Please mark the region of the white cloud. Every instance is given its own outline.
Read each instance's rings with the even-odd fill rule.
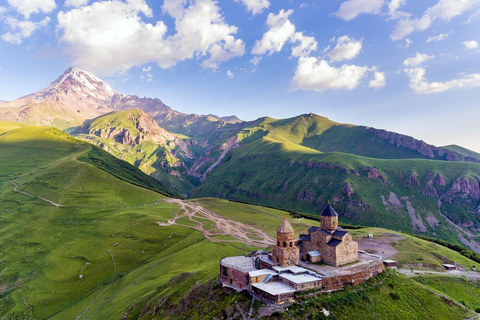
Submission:
[[[291,86],[292,90],[307,90],[322,91],[328,89],[336,89],[345,88],[349,90],[356,88],[359,84],[360,79],[364,77],[369,68],[365,67],[344,64],[344,65],[338,68],[333,67],[325,60],[319,60],[314,57],[300,57],[294,77],[291,82]]]
[[[448,90],[454,88],[469,88],[480,87],[480,74],[471,74],[467,75],[462,78],[456,79],[446,82],[428,82],[425,78],[425,68],[413,68],[404,70],[408,74],[410,78],[410,88],[414,90],[415,93],[422,94],[427,94],[440,92]]]
[[[407,48],[414,42],[408,38],[406,39],[405,40],[406,43],[405,48]]]
[[[251,64],[256,67],[257,66],[258,66],[262,59],[262,57],[258,56],[254,56],[256,57],[253,57],[250,61]]]
[[[90,0],[66,0],[65,2],[65,6],[79,7],[82,6],[87,5]]]
[[[311,52],[317,50],[317,42],[314,37],[304,36],[302,32],[297,32],[289,39],[293,43],[299,43],[299,44],[293,47],[292,50],[292,56],[297,57],[306,56],[310,55]]]
[[[214,0],[194,0],[188,3],[184,0],[165,0],[162,10],[174,18],[176,33],[167,36],[167,27],[163,21],[158,21],[154,24],[143,22],[142,15],[148,18],[153,18],[153,12],[144,0],[129,0],[125,2],[114,0],[98,2],[58,14],[58,29],[62,40],[67,46],[68,52],[73,58],[73,65],[101,73],[109,73],[121,70],[126,70],[133,66],[140,66],[150,62],[156,62],[161,68],[168,68],[174,66],[177,62],[192,59],[202,60],[202,67],[216,69],[219,63],[244,54],[245,50],[245,45],[241,39],[235,39],[233,35],[237,32],[237,27],[228,25],[221,14],[219,8]]]
[[[471,40],[472,41],[467,41],[463,42],[464,46],[468,49],[474,49],[479,47],[479,45],[477,41]]]
[[[370,81],[369,82],[369,87],[377,89],[384,87],[385,87],[386,83],[385,74],[382,72],[375,71],[374,74],[374,79]]]
[[[148,67],[143,67],[142,70],[142,72],[146,73],[144,72],[150,72],[152,68],[151,66],[146,66]]]
[[[141,76],[140,79],[142,80],[146,80],[148,82],[152,82],[154,77],[152,74],[149,73],[145,76]]]
[[[353,38],[349,38],[347,35],[337,38],[337,43],[335,47],[328,53],[328,55],[332,61],[350,60],[356,57],[360,52],[362,48],[362,40],[357,40]]]
[[[228,70],[227,73],[227,77],[231,79],[232,77],[233,79],[234,75],[231,71],[232,70]]]
[[[410,14],[405,12],[399,11],[398,10],[402,5],[406,4],[406,0],[391,0],[388,4],[388,13],[389,19],[396,20],[402,18],[406,18],[410,17]]]
[[[26,19],[29,19],[32,13],[37,13],[41,12],[48,13],[52,11],[56,8],[55,0],[33,0],[35,1],[29,0],[6,0],[18,13],[23,14]]]
[[[298,57],[303,56],[308,56],[313,51],[317,50],[317,42],[314,37],[305,36],[302,32],[295,32],[296,29],[294,25],[290,22],[289,17],[294,11],[290,9],[289,11],[280,10],[277,15],[270,13],[267,18],[266,23],[269,27],[269,29],[262,37],[262,39],[256,41],[251,53],[261,55],[267,53],[271,54],[275,52],[280,52],[287,41],[293,44],[297,44],[292,48],[292,56]]]
[[[21,44],[23,39],[30,37],[35,30],[46,27],[50,20],[49,16],[38,22],[34,22],[26,20],[27,21],[20,21],[11,17],[7,17],[4,21],[5,24],[11,31],[5,33],[0,37],[5,41],[17,45]]]
[[[349,21],[353,19],[359,15],[363,13],[378,14],[385,3],[385,0],[349,0],[342,3],[338,11],[334,13],[337,16],[344,20]]]
[[[427,39],[426,41],[427,43],[434,42],[442,41],[446,39],[449,35],[449,33],[440,33],[440,34],[436,36],[432,36]]]
[[[422,31],[430,27],[432,22],[432,18],[428,15],[424,15],[419,19],[411,19],[407,18],[399,21],[390,36],[391,40],[393,41],[402,39],[410,34],[416,30],[418,31]]]
[[[425,13],[433,17],[434,19],[437,18],[444,20],[449,20],[456,16],[463,14],[464,12],[472,10],[474,7],[480,3],[479,0],[440,0],[437,4],[429,8]]]
[[[240,1],[246,6],[248,11],[251,11],[253,15],[258,14],[262,12],[267,8],[270,6],[270,2],[267,0],[235,0],[236,2]]]
[[[406,14],[399,22],[390,36],[392,41],[401,39],[416,31],[422,31],[430,27],[434,20],[439,19],[446,21],[450,21],[454,17],[475,9],[480,4],[480,0],[439,0],[438,3],[426,10],[421,18],[411,19],[410,14]]]
[[[281,51],[285,43],[294,35],[295,31],[295,26],[288,20],[289,16],[293,13],[293,10],[284,11],[284,9],[280,10],[278,15],[271,13],[267,16],[266,24],[270,27],[268,31],[263,35],[261,40],[257,40],[253,49],[252,50],[252,54],[264,54],[268,52],[270,54]]]
[[[403,65],[408,66],[417,66],[428,60],[435,58],[435,56],[433,55],[429,55],[417,52],[415,56],[416,57],[409,58],[403,61]]]

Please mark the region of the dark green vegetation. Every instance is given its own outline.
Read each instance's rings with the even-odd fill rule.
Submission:
[[[252,300],[242,295],[226,295],[213,283],[218,276],[218,260],[225,256],[244,254],[254,249],[237,242],[212,242],[193,229],[176,225],[160,227],[157,222],[165,222],[173,217],[179,206],[162,201],[166,196],[153,190],[165,191],[163,187],[120,161],[115,161],[107,154],[56,129],[43,127],[31,127],[7,123],[0,123],[0,319],[117,319],[123,317],[129,319],[156,319],[187,317],[209,318],[213,314],[220,316],[230,315],[239,317],[243,310],[235,307],[235,301],[241,306]],[[199,203],[225,217],[266,230],[272,237],[285,212],[267,208],[214,199],[200,199]],[[398,248],[407,247],[400,257],[404,263],[418,260],[419,256],[436,264],[442,261],[441,256],[469,267],[473,262],[458,253],[426,241],[405,236],[405,240],[399,240]],[[447,308],[441,305],[443,314],[459,319],[471,315],[471,309],[478,307],[468,293],[471,288],[467,283],[463,287],[459,284],[448,298],[454,301],[461,300],[469,310],[464,310],[454,303]],[[424,318],[438,311],[438,299],[425,293],[424,308],[414,312]],[[302,232],[315,222],[304,219],[291,221],[297,232]],[[391,281],[397,281],[399,294],[411,295],[400,283],[410,285],[413,280],[399,276]],[[372,231],[378,237],[387,230],[380,229],[355,229],[354,234],[359,238]],[[443,290],[434,276],[427,285],[437,290]],[[391,293],[385,285],[376,285],[379,289]],[[26,193],[15,192],[11,181],[18,185],[18,190]],[[256,311],[261,306],[255,303]]]
[[[120,179],[131,183],[160,193],[172,197],[178,197],[178,195],[165,187],[160,181],[147,175],[137,168],[109,154],[97,147],[92,147],[90,151],[79,157],[79,160],[95,165],[96,167],[105,171]]]
[[[313,292],[302,292],[297,294],[298,303],[289,306],[283,310],[276,311],[265,317],[269,319],[463,319],[474,315],[473,310],[480,307],[480,300],[478,299],[480,282],[463,278],[428,276],[423,276],[408,278],[394,271],[387,271],[359,286],[347,286],[345,290],[329,294],[317,295]],[[252,300],[243,293],[225,295],[218,284],[212,282],[197,286],[177,304],[170,305],[164,300],[159,300],[157,304],[149,304],[144,308],[145,314],[142,319],[153,319],[152,312],[155,309],[155,315],[163,319],[210,319],[215,318],[228,319],[242,319],[249,312]],[[255,300],[252,310],[252,316],[257,317],[265,312],[265,306]],[[325,311],[330,314],[327,318]]]

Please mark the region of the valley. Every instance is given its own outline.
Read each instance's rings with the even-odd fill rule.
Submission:
[[[81,71],[71,69],[45,89],[20,99],[2,104],[0,113],[0,124],[0,317],[7,319],[180,319],[271,315],[280,319],[323,316],[323,308],[338,318],[370,318],[389,319],[393,313],[403,319],[427,318],[434,313],[438,319],[461,319],[475,316],[480,309],[477,277],[460,277],[472,273],[472,266],[479,263],[473,251],[451,250],[444,246],[415,236],[428,236],[479,252],[480,164],[476,154],[459,147],[435,147],[413,138],[367,127],[338,123],[312,113],[281,120],[266,117],[247,122],[231,117],[188,115],[173,110],[158,100],[118,94],[97,78]],[[386,252],[400,264],[399,272],[392,270],[363,285],[325,296],[307,295],[299,298],[300,304],[274,310],[239,293],[227,294],[217,285],[219,259],[271,248],[279,222],[287,215],[296,231],[301,232],[318,223],[318,214],[329,202],[339,213],[341,222],[364,247],[375,254]],[[457,274],[443,271],[442,263],[456,263],[462,271]],[[34,111],[47,105],[61,107],[49,109],[50,116]],[[88,103],[80,103],[78,97],[88,93]],[[368,242],[367,234],[372,234],[376,242]]]

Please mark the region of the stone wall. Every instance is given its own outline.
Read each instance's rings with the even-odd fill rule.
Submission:
[[[341,244],[339,244],[336,248],[337,253],[337,257],[336,261],[337,265],[341,265],[353,262],[358,260],[358,244],[357,242],[352,240],[352,238],[350,234],[346,234],[348,235],[345,235],[343,240]]]
[[[367,280],[372,277],[377,275],[386,270],[382,262],[378,262],[359,272],[353,273],[347,275],[343,275],[328,277],[323,277],[323,290],[338,290],[343,288],[346,284],[350,284],[357,285]]]
[[[222,283],[228,286],[235,288],[240,291],[246,289],[249,284],[249,277],[248,272],[242,272],[238,270],[232,268],[226,267],[220,264],[220,279]]]
[[[278,305],[279,305],[290,302],[295,302],[295,293],[293,292],[283,293],[285,294],[272,295],[255,287],[252,286],[252,290],[256,297],[257,297],[263,300],[268,303],[272,303]]]
[[[291,281],[285,278],[280,277],[280,281],[287,285],[288,285],[294,288],[295,290],[300,291],[308,290],[317,288],[320,289],[322,288],[322,279],[318,279],[317,281],[314,281],[303,283],[298,284]]]

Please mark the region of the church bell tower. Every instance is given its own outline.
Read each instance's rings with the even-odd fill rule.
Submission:
[[[294,229],[285,217],[277,230],[277,244],[273,247],[273,251],[272,258],[274,263],[278,263],[281,267],[293,266],[299,263],[299,248],[295,244]]]

